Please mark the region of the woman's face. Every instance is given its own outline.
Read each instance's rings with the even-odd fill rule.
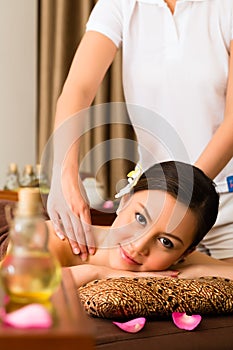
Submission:
[[[118,215],[113,224],[109,235],[109,239],[107,243],[109,248],[108,253],[109,264],[112,268],[135,271],[156,271],[165,270],[178,261],[187,250],[191,244],[195,235],[196,227],[196,218],[194,213],[183,204],[177,201],[170,195],[162,191],[151,190],[147,191],[139,191],[129,198],[125,203],[121,203],[122,207],[119,211]]]

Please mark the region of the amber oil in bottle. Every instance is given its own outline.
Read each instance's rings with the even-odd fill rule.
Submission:
[[[19,202],[14,217],[11,222],[10,239],[10,247],[1,265],[1,277],[3,288],[12,301],[19,303],[43,302],[47,302],[59,285],[61,280],[61,268],[59,263],[48,249],[48,229],[44,218],[42,214],[42,208],[40,198],[40,193],[38,188],[24,188],[19,191]]]

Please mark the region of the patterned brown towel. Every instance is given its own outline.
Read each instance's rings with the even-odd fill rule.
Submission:
[[[112,278],[93,281],[79,288],[78,292],[81,300],[88,314],[92,316],[110,319],[117,318],[122,319],[136,317],[149,317],[168,316],[173,312],[185,312],[188,314],[220,314],[233,313],[233,281],[228,279],[213,277],[205,277],[197,279],[187,279],[147,277],[131,278],[121,277],[123,278]]]

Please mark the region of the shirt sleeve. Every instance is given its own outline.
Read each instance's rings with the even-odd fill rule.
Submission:
[[[86,25],[86,31],[97,31],[111,39],[118,49],[121,46],[122,38],[122,25],[123,21],[122,6],[122,0],[98,0],[89,17],[88,21]]]
[[[233,39],[233,3],[231,3],[231,11],[230,9],[231,17],[231,42]]]
[[[232,24],[231,29],[231,40],[233,40],[233,17],[232,15],[232,19],[231,26]]]

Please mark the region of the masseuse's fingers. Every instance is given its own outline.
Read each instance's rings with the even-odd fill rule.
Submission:
[[[93,255],[96,251],[95,246],[95,242],[94,237],[92,231],[90,208],[87,201],[84,201],[80,195],[74,204],[79,204],[79,206],[69,203],[69,212],[70,218],[73,228],[73,232],[74,238],[72,235],[71,240],[68,236],[73,251],[76,255],[78,250],[81,258],[84,262],[86,260],[89,254]]]
[[[61,220],[57,212],[52,212],[54,213],[50,214],[50,218],[52,223],[53,223],[54,231],[55,229],[55,234],[62,240],[66,239],[65,238],[65,235],[63,233],[64,228],[63,227]]]
[[[70,240],[71,246],[74,252],[75,247],[75,243],[79,245],[78,246],[80,251],[80,257],[82,261],[86,261],[88,257],[89,254],[93,255],[95,252],[95,248],[94,250],[95,243],[93,233],[91,227],[92,229],[91,223],[89,218],[89,223],[84,222],[81,218],[82,217],[75,217],[75,221],[73,218],[72,221],[74,230],[75,238],[75,242],[71,241]]]
[[[82,261],[86,261],[86,260],[88,256],[88,252],[86,244],[85,234],[81,223],[80,218],[71,213],[70,216],[63,217],[63,223],[65,230],[67,233],[67,238],[69,241],[72,250],[75,255],[79,254]]]
[[[79,217],[78,216],[74,216],[72,212],[71,219],[71,220],[73,228],[73,236],[71,237],[69,237],[70,244],[74,254],[80,254],[81,259],[84,261],[87,259],[87,249],[86,245],[85,234]]]
[[[88,249],[89,254],[94,255],[96,251],[95,241],[94,236],[92,230],[92,225],[91,218],[90,209],[91,208],[87,207],[80,213],[80,219],[83,232],[85,238],[86,246]]]

